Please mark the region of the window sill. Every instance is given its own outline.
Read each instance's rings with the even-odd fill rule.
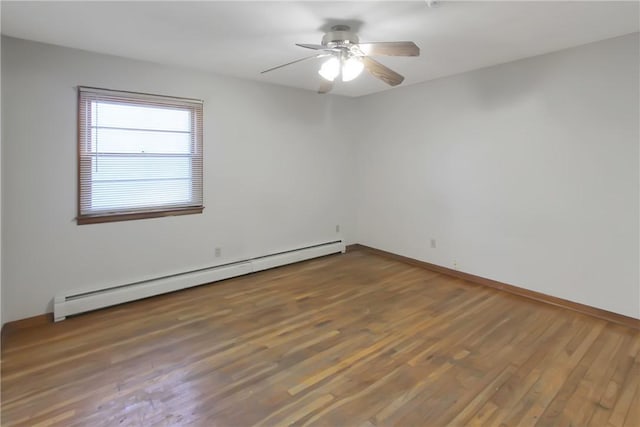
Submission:
[[[110,222],[126,221],[133,220],[183,215],[200,214],[203,212],[204,207],[190,207],[186,208],[168,209],[154,211],[134,212],[115,214],[85,215],[76,217],[78,225],[92,224]]]

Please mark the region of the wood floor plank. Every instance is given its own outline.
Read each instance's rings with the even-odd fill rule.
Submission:
[[[325,257],[69,318],[63,322],[17,329],[3,337],[1,425],[6,426],[171,426],[180,425],[238,427],[251,426],[517,426],[637,427],[640,423],[640,332],[620,325],[468,283],[463,280],[362,251],[356,251]]]

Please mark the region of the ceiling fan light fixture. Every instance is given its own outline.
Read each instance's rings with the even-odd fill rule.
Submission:
[[[342,70],[342,78],[343,82],[347,82],[352,80],[359,76],[362,72],[364,68],[364,65],[359,57],[353,56],[346,60],[343,65]]]
[[[328,60],[324,62],[318,72],[320,76],[329,81],[334,81],[338,75],[340,71],[340,62],[338,58],[333,57]]]
[[[343,82],[349,82],[358,77],[365,69],[372,76],[391,86],[397,86],[403,82],[404,77],[400,74],[373,59],[372,56],[387,56],[414,57],[420,55],[420,48],[412,41],[392,41],[360,43],[357,35],[348,25],[334,25],[322,38],[321,44],[302,44],[296,43],[297,46],[315,51],[315,54],[264,70],[262,74],[276,70],[299,62],[329,57],[321,66],[317,73],[323,78],[317,93],[324,94],[333,90],[335,78],[339,78]],[[434,5],[438,0],[433,0]]]

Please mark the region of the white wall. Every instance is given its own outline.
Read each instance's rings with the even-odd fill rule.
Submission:
[[[2,270],[2,249],[3,243],[2,234],[3,224],[2,215],[2,195],[4,192],[3,188],[2,173],[2,145],[3,135],[1,107],[1,101],[0,104],[0,329],[4,324],[4,319],[3,315],[4,309],[3,303],[4,304],[3,292],[2,279],[3,275]],[[1,52],[1,44],[0,47],[0,70],[2,69]],[[2,73],[0,71],[0,95],[1,93],[1,81],[2,81],[1,77]],[[0,10],[0,16],[1,14],[1,8]]]
[[[639,126],[638,39],[637,34],[352,100],[229,78],[8,38],[2,38],[2,173],[4,322],[51,311],[50,300],[58,290],[101,284],[108,285],[250,257],[336,238],[335,225],[340,224],[347,243],[359,243],[639,318]],[[83,226],[76,226],[76,85],[86,85],[205,99],[205,214]],[[223,258],[214,258],[214,247],[223,247]],[[437,249],[429,248],[429,239],[437,239]]]
[[[6,304],[3,321],[10,321],[51,311],[51,300],[57,291],[95,285],[115,285],[143,278],[213,265],[336,239],[335,225],[340,224],[342,236],[349,242],[353,221],[348,174],[353,163],[347,120],[343,119],[353,100],[246,81],[9,38],[2,38],[3,183],[4,227],[3,276]],[[205,214],[92,225],[76,226],[76,85],[83,85],[204,99],[205,193]],[[214,258],[214,247],[222,247],[222,257]]]
[[[640,317],[639,268],[639,39],[637,33],[568,50],[462,74],[358,99],[362,130],[358,136],[358,177],[357,241],[373,247],[630,316]],[[436,238],[437,248],[430,248],[430,238]]]

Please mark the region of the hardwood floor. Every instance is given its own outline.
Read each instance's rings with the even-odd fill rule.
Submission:
[[[343,255],[336,255],[86,314],[63,322],[15,331],[5,337],[2,350],[2,425],[109,426],[195,425],[208,426],[394,426],[640,426],[640,331],[501,292],[357,250]]]

